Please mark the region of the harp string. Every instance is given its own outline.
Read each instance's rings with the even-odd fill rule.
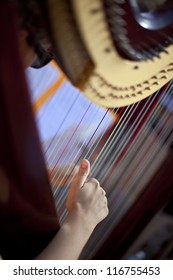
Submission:
[[[81,124],[89,110],[92,104],[91,102],[88,107],[87,108],[87,109],[82,117],[79,122],[77,126],[73,132],[71,136],[63,150],[60,155],[56,161],[56,162],[52,171],[55,169],[63,155],[64,155],[65,152],[67,147],[71,144],[71,140],[72,140],[77,130]]]
[[[116,185],[116,189],[118,189],[119,190],[114,198],[117,200],[120,194],[123,193],[124,189],[130,188],[133,184],[134,176],[135,174],[135,179],[136,181],[139,176],[140,178],[141,173],[145,168],[145,166],[149,166],[155,155],[159,152],[160,146],[158,145],[154,145],[154,143],[156,139],[155,138],[151,139],[146,137],[145,146],[143,145],[141,146],[145,148],[141,148],[139,152],[139,153],[136,154],[136,157],[134,153],[134,159],[132,163],[133,164],[130,164],[128,169],[125,173],[123,177],[121,177],[121,180]],[[170,132],[171,131],[165,131],[168,129],[163,129],[160,134],[160,140],[165,140]],[[165,125],[169,124],[168,123],[168,118],[165,122]]]
[[[96,149],[94,142],[93,144],[90,148],[90,149],[84,157],[88,158],[89,157],[89,153],[92,153],[90,152],[94,153],[93,152],[94,147]],[[61,202],[62,197],[60,197],[59,199]],[[94,132],[95,134],[95,132],[97,129],[97,127]],[[103,133],[105,133],[104,131]],[[93,136],[92,135],[92,137],[93,137]],[[73,155],[72,156],[73,158]],[[82,154],[82,156],[83,156],[83,155]],[[76,163],[75,162],[75,164],[76,164]]]
[[[56,152],[57,147],[61,148],[62,143],[62,139],[60,137],[56,143],[56,145],[50,152],[50,147],[51,147],[55,139],[60,132],[60,131],[63,127],[64,124],[67,119],[73,108],[77,102],[80,96],[78,95],[76,95],[72,102],[71,106],[69,106],[62,120],[53,136],[48,146],[47,146],[43,143],[44,147],[45,145],[44,151],[45,157],[48,153],[48,155],[47,159],[51,158]],[[49,102],[47,102],[45,106],[44,111],[38,121],[41,122],[41,118],[45,118],[44,114],[47,115],[47,111],[52,112],[52,116],[50,113],[48,123],[50,123],[50,125],[53,118],[54,110],[57,110],[55,109],[53,110],[54,97],[50,98]],[[67,84],[65,84],[63,89],[66,90],[67,93],[71,91],[70,90]],[[67,105],[68,107],[68,104]]]
[[[117,122],[115,122],[109,130],[105,133],[105,131],[103,131],[99,138],[97,142],[92,144],[92,146],[88,149],[86,154],[81,156],[88,158],[92,164],[93,161],[94,162],[97,157],[98,153],[99,154],[101,147],[102,149],[103,144],[107,142],[108,140],[109,142],[109,138],[112,131]],[[114,113],[115,113],[115,115],[119,116],[122,114],[120,113],[119,115],[119,109],[115,109],[111,112]]]
[[[85,157],[89,159],[90,159],[90,158],[94,152],[93,150],[94,150],[98,147],[94,145],[96,144],[94,142],[93,144],[88,151],[86,155],[82,155]],[[124,113],[121,117],[123,121],[123,123],[124,123],[126,119],[124,118],[123,117],[128,109],[127,107]],[[106,140],[106,145],[108,141],[109,143],[109,139],[111,139],[111,137],[110,136],[108,140],[107,142]],[[121,118],[119,123],[118,121],[118,125],[121,124]],[[113,109],[112,113],[114,111]],[[123,111],[122,109],[121,111]],[[90,156],[89,154],[90,152]],[[97,131],[97,128],[96,129]]]
[[[115,189],[112,189],[112,193],[113,194],[109,195],[109,201],[113,203],[112,204],[110,208],[110,213],[107,220],[104,223],[99,230],[100,231],[96,234],[100,237],[94,238],[93,237],[94,243],[92,241],[92,245],[97,244],[101,243],[100,239],[104,236],[104,237],[108,235],[110,231],[108,228],[110,229],[114,227],[115,225],[119,220],[126,212],[128,207],[123,207],[126,205],[128,206],[130,200],[131,202],[131,196],[133,199],[133,191],[137,192],[136,191],[137,184],[139,186],[139,190],[141,191],[141,187],[142,181],[145,181],[145,176],[138,176],[136,183],[133,187],[134,189],[126,188],[126,192],[123,193],[123,196],[119,197],[115,197],[114,198],[113,193]],[[165,119],[165,123],[162,123],[164,128],[160,134],[160,138],[164,144],[165,149],[170,147],[169,146],[173,140],[173,126],[172,113],[168,112],[168,113]],[[161,151],[160,146],[157,146],[157,148],[154,152],[155,159],[154,157],[153,159],[153,154],[150,158],[151,163],[152,162],[154,158],[155,162],[155,163],[159,162],[163,160],[162,149]],[[149,161],[144,161],[145,165],[141,171],[144,172],[146,167],[150,172],[152,175],[154,171],[156,171],[150,163]],[[135,178],[138,173],[139,172],[135,173]],[[92,246],[90,246],[90,250],[92,251]],[[164,125],[167,125],[165,129]],[[136,192],[135,199],[137,194]],[[123,185],[122,183],[121,188]]]
[[[63,142],[64,141],[61,141],[65,139],[59,139],[59,142],[58,140],[54,148],[50,154],[49,156],[51,157],[52,154],[54,154],[54,158],[52,159],[56,158],[56,152],[57,146],[61,151],[61,146]],[[59,130],[58,128],[58,132],[55,134],[58,134]],[[64,122],[60,125],[62,126]],[[64,138],[64,135],[61,137]],[[72,147],[72,143],[71,141],[71,145]],[[49,148],[51,144],[50,144],[48,148]],[[97,109],[98,111],[98,108]],[[65,118],[64,119],[65,121]],[[52,141],[51,142],[52,144]]]
[[[124,177],[119,183],[120,184],[115,186],[120,190],[117,193],[115,198],[117,199],[120,194],[124,191],[124,189],[130,188],[134,183],[134,180],[137,180],[145,169],[147,167],[151,164],[154,159],[155,155],[159,152],[160,146],[158,145],[154,146],[153,144],[154,140],[153,138],[152,141],[149,141],[148,146],[146,152],[140,152],[140,158],[139,156],[134,159],[135,160],[135,164],[130,165],[130,170],[128,170]],[[165,134],[165,130],[163,130],[161,136],[164,137],[164,141],[168,135],[169,134]],[[123,186],[122,188],[119,186]]]
[[[49,153],[50,146],[54,143],[53,142],[59,133],[61,128],[62,128],[68,116],[77,102],[79,97],[79,95],[77,95],[72,104],[68,109],[64,117],[55,134],[51,140],[49,145],[48,146],[45,150],[45,154]],[[53,156],[51,155],[56,151],[53,149],[49,156],[49,157]],[[56,144],[55,149],[57,148],[60,142],[60,139],[57,143],[57,146]],[[69,92],[69,89],[68,90]]]
[[[52,98],[51,97],[50,102],[47,102],[49,103],[45,105],[48,107],[44,108],[45,109],[45,113],[46,115],[47,113],[47,109],[51,106],[51,102]],[[42,114],[42,116],[39,118],[38,119],[40,122],[41,117],[45,117],[43,116],[44,114]],[[58,129],[57,135],[58,133],[60,129]],[[60,125],[63,126],[63,123]],[[48,148],[49,148],[51,144],[50,144]],[[46,150],[46,151],[47,152],[49,149]],[[58,148],[59,148],[59,147],[57,144]],[[49,109],[48,111],[50,111]],[[64,137],[63,135],[62,137]],[[68,114],[67,113],[67,115],[68,115]],[[62,140],[62,139],[61,138],[61,140]],[[90,141],[91,141],[91,140],[90,139]],[[60,140],[60,142],[61,142],[61,141]],[[55,148],[56,150],[56,147]],[[53,152],[54,152],[54,151],[53,150]]]
[[[131,196],[132,191],[130,188],[123,196],[123,200],[122,197],[117,200],[112,196],[110,196],[110,199],[114,202],[112,207],[110,207],[110,212],[107,221],[103,222],[105,224],[100,225],[98,231],[94,236],[92,241],[88,248],[88,253],[90,250],[91,254],[90,252],[91,255],[86,254],[87,256],[88,257],[92,255],[101,245],[110,233],[111,231],[127,211],[129,203],[129,202],[134,201],[132,194]],[[173,140],[173,133],[171,133],[166,142],[167,149],[172,142]],[[156,155],[155,161],[159,161],[163,159],[160,149]],[[154,171],[156,171],[155,168],[149,170],[153,174]],[[140,177],[140,183],[142,183],[143,179],[144,178]],[[123,206],[126,205],[126,207]]]
[[[62,200],[63,197],[61,196],[59,200]]]
[[[102,120],[101,120],[98,126],[99,127],[96,127],[95,131],[94,131],[89,140],[87,146],[86,144],[85,151],[87,148],[88,145],[89,147],[90,142],[93,142],[91,141],[93,137],[94,139],[94,136],[99,128],[100,125],[101,127]],[[71,156],[74,160],[72,161],[74,161],[77,156],[78,155],[73,154],[75,155]],[[69,142],[69,143],[72,147],[72,142],[70,141]],[[57,174],[56,174],[53,176],[56,177],[57,180]],[[84,145],[87,141],[87,138],[86,141],[85,140]],[[106,112],[105,115],[106,116],[108,112]],[[80,153],[80,150],[77,152]],[[60,177],[61,177],[60,173],[59,176]],[[81,151],[83,148],[82,146]],[[77,131],[78,130],[74,131],[77,132]],[[54,151],[56,148],[55,146],[55,148]],[[56,153],[55,156],[56,158]],[[66,157],[68,156],[67,154]],[[103,118],[104,120],[104,117]],[[84,152],[83,153],[84,155]],[[62,172],[63,174],[63,171]],[[68,171],[67,172],[68,174]],[[54,184],[54,181],[53,182]]]
[[[124,130],[127,125],[128,120],[135,110],[135,107],[137,107],[139,103],[137,105],[135,104],[131,105],[133,106],[128,106],[121,117],[119,122],[115,127],[110,136],[107,142],[105,143],[100,152],[92,167],[92,173],[94,173],[97,169],[98,165],[100,165],[103,160],[104,159],[106,155],[109,151],[111,147],[114,142],[114,141],[116,138],[118,142],[118,140],[122,134]]]
[[[129,117],[129,119],[127,118],[128,121],[125,120],[125,125],[121,128],[116,131],[117,130],[113,131],[116,133],[113,133],[113,137],[111,137],[111,141],[109,144],[109,148],[108,146],[106,152],[105,150],[103,156],[97,161],[94,169],[93,172],[97,170],[102,165],[101,162],[105,163],[104,162],[107,157],[107,169],[109,169],[109,168],[112,164],[113,163],[111,159],[113,157],[108,158],[107,154],[110,154],[110,150],[112,149],[112,145],[116,146],[117,143],[117,147],[115,153],[116,156],[115,159],[119,157],[121,154],[123,150],[125,154],[125,147],[126,143],[130,143],[128,142],[131,138],[133,133],[133,129],[135,129],[135,125],[136,126],[141,122],[140,115],[142,119],[142,117],[147,104],[146,104],[141,111],[137,117],[135,121],[132,126],[128,132],[122,140],[118,147],[118,143],[122,137],[125,131],[128,126],[131,115],[127,117]],[[137,104],[133,111],[131,112],[132,114],[133,115],[136,111],[140,103],[137,103]],[[104,169],[104,170],[107,174],[107,170]],[[149,102],[149,98],[147,102],[148,104]],[[102,179],[101,177],[100,179]],[[117,163],[118,165],[118,162]]]
[[[109,194],[109,203],[113,203],[110,209],[109,219],[106,224],[99,228],[99,232],[97,233],[96,237],[93,238],[91,247],[88,251],[91,251],[91,254],[93,254],[95,250],[93,251],[93,247],[99,247],[108,235],[112,229],[126,212],[131,203],[134,201],[134,197],[130,194],[136,192],[135,197],[141,192],[141,186],[139,187],[136,185],[146,185],[146,176],[140,177],[141,173],[145,171],[148,165],[150,166],[150,172],[152,175],[155,170],[155,167],[149,163],[153,161],[152,159],[155,154],[155,156],[154,163],[162,161],[162,155],[160,150],[154,149],[155,153],[153,151],[151,157],[144,160],[145,165],[140,163],[140,170],[135,174],[136,178],[133,177],[130,183],[129,188],[124,189],[124,192],[120,193],[118,197],[114,195],[114,188]],[[167,90],[163,96],[159,97],[159,100],[157,104],[155,104],[154,109],[151,111],[150,118],[147,118],[148,122],[142,127],[142,131],[146,129],[147,125],[151,125],[159,110],[162,105],[162,101],[166,100],[167,95],[169,95],[172,87],[169,92],[167,88]],[[134,138],[133,136],[135,148],[136,146],[136,142],[142,145],[143,141],[146,139],[146,135],[143,139],[139,133]],[[60,206],[60,213],[63,219],[65,218],[66,214],[62,204],[58,206]],[[171,143],[172,139],[172,133],[166,142],[167,146]],[[133,156],[135,159],[135,149],[127,149],[130,154],[133,150]],[[170,124],[166,133],[169,134],[171,127],[172,124]],[[163,115],[162,117],[163,127],[165,126]],[[61,200],[65,199],[66,195],[61,197]],[[113,179],[115,186],[116,184],[116,178]],[[86,252],[86,259],[90,255]],[[163,131],[162,136],[165,136],[165,131]],[[119,189],[123,186],[119,183],[120,186]],[[138,183],[140,178],[140,184]],[[159,119],[159,123],[161,122]],[[97,246],[95,245],[97,242]],[[140,148],[139,151],[140,154]],[[126,205],[126,207],[123,206]],[[161,132],[160,135],[161,137]],[[138,191],[137,188],[138,187]]]
[[[66,191],[64,191],[64,193],[63,191],[61,195],[58,195],[58,200],[56,200],[57,205],[59,206],[63,203],[62,202],[64,199],[66,195]],[[54,195],[56,195],[57,194],[59,190],[57,190],[59,189],[55,190]],[[121,111],[123,111],[122,109]],[[91,148],[92,150],[92,147]]]
[[[129,188],[125,187],[123,191],[119,194],[120,198],[114,197],[113,187],[116,186],[116,180],[121,180],[117,178],[119,177],[116,173],[116,167],[113,172],[113,166],[114,168],[116,163],[116,159],[114,155],[111,158],[112,162],[110,162],[110,169],[106,171],[104,168],[100,168],[98,162],[97,164],[97,158],[101,157],[100,156],[100,152],[101,151],[107,148],[103,145],[108,145],[110,142],[113,136],[111,133],[107,140],[106,138],[106,143],[105,143],[100,146],[100,142],[99,140],[96,144],[93,142],[90,147],[90,145],[88,145],[89,151],[88,149],[84,150],[88,158],[93,159],[95,158],[95,153],[96,153],[96,159],[96,160],[93,161],[92,170],[92,174],[94,174],[93,169],[95,165],[97,165],[95,173],[99,173],[99,168],[101,171],[99,175],[100,176],[102,176],[101,180],[101,184],[103,184],[103,182],[106,178],[105,175],[109,181],[107,181],[108,184],[104,186],[109,194],[109,200],[111,204],[111,198],[113,204],[118,204],[117,199],[118,201],[123,198],[122,197],[124,194],[124,200],[128,207],[128,205],[132,199],[130,197],[131,193],[131,189],[130,188],[134,188],[134,192],[135,192],[135,188],[139,179],[140,178],[140,183],[141,181],[143,185],[146,178],[146,176],[140,177],[144,167],[145,169],[149,163],[149,157],[147,162],[147,158],[143,161],[140,164],[141,169],[136,171],[138,171],[135,175],[136,177],[131,179],[131,181],[127,181],[126,185],[130,184]],[[119,161],[119,164],[117,164],[117,169],[121,168],[120,173],[122,174],[122,170],[123,168],[126,172],[122,175],[124,176],[126,175],[126,181],[128,177],[128,176],[132,170],[132,166],[135,169],[134,162],[130,165],[131,169],[127,168],[127,163],[125,166],[125,158],[127,162],[127,160],[130,154],[132,160],[133,156],[135,160],[136,159],[136,155],[135,150],[136,145],[131,146],[127,150],[125,154],[124,160]],[[127,123],[122,124],[123,120],[128,113],[131,108],[131,105],[130,107],[121,109],[116,109],[118,110],[113,112],[119,114],[119,120],[117,124],[115,126],[118,128],[121,124],[122,130]],[[138,143],[136,142],[142,143],[142,138],[137,136],[128,141],[127,142],[127,138],[126,138],[127,144],[120,145],[117,140],[115,147],[117,144],[117,149],[115,150],[119,150],[124,146],[125,150],[132,139],[133,139],[133,143]],[[65,201],[66,193],[66,188],[58,188],[54,190],[58,190],[62,195],[62,190],[64,193],[61,199]],[[127,132],[123,129],[122,132],[120,128],[121,134],[121,138],[126,137]],[[73,162],[77,164],[79,160],[78,156],[74,155],[74,153],[73,152],[74,158]],[[66,216],[63,214],[65,213],[63,203],[62,203],[60,207],[62,210],[61,212],[62,216]],[[129,115],[128,120],[129,126],[133,126],[132,125],[129,121],[129,120],[135,113],[136,109],[133,114]],[[88,137],[87,141],[90,143],[92,142],[92,138],[94,138],[91,133],[91,141]],[[48,154],[50,151],[49,147],[53,145],[51,143],[46,152]],[[105,155],[104,159],[103,157],[103,161],[104,163],[107,159],[107,155]],[[64,122],[60,124],[62,128],[66,120],[64,117]],[[158,152],[157,157],[158,158],[162,159],[162,157]],[[123,208],[123,201],[119,207],[121,207],[117,209],[119,209]],[[107,154],[111,153],[111,148],[109,148]],[[126,191],[128,196],[128,191],[129,193],[129,199],[127,199],[126,195]],[[73,107],[72,105],[70,110],[69,108],[69,113],[72,111]],[[120,187],[120,189],[123,183],[119,181]],[[60,128],[60,126],[57,131],[57,134],[59,134]],[[74,144],[73,142],[73,147],[75,144],[75,139],[73,138]],[[108,188],[108,186],[111,191],[109,193]],[[114,214],[116,218],[116,214],[116,209]],[[154,167],[151,168],[152,164],[150,167],[151,171]],[[50,106],[52,106],[51,101],[49,105]],[[72,154],[71,156],[70,154],[71,159],[70,160],[73,158]],[[144,166],[144,161],[145,161],[146,166]],[[56,196],[55,197],[55,201],[57,201]],[[145,126],[141,129],[144,130]],[[161,122],[161,119],[159,119],[159,122]],[[98,151],[96,152],[96,149],[100,150]],[[113,210],[111,208],[111,214]],[[125,208],[124,210],[121,210],[126,212]],[[100,136],[102,137],[104,133]],[[125,135],[122,134],[125,132]],[[152,122],[151,120],[151,124],[152,126]],[[101,127],[101,123],[100,121],[100,125]],[[115,135],[116,131],[114,131]],[[139,148],[139,152],[140,154],[140,150]],[[113,186],[113,182],[114,180],[114,184]],[[110,175],[111,170],[112,172]],[[117,186],[116,189],[118,190]],[[134,136],[133,133],[132,136]],[[112,144],[114,144],[113,141]],[[121,215],[123,215],[122,212]],[[67,116],[69,115],[68,113]],[[60,143],[61,145],[61,140]],[[59,145],[58,148],[59,150]],[[134,146],[134,151],[133,149]],[[86,156],[81,156],[84,157]]]
[[[134,198],[131,194],[131,191],[130,191],[126,193],[125,198],[123,201],[121,197],[121,205],[118,199],[118,201],[114,201],[114,207],[111,207],[108,219],[100,225],[99,226],[95,232],[92,238],[87,246],[87,250],[85,251],[84,252],[82,257],[90,259],[96,251],[97,251],[104,241],[108,236],[112,230],[120,220],[127,211],[134,200]],[[173,135],[168,140],[166,144],[167,144],[168,147],[171,142],[172,144],[173,139]],[[161,152],[156,156],[156,160],[160,161],[161,158],[162,160]],[[123,206],[126,205],[126,207]],[[135,198],[137,197],[136,195]]]
[[[63,196],[64,195],[60,196],[57,202],[58,205],[62,204]],[[124,117],[123,119],[123,114],[122,117],[123,121],[125,121]],[[126,110],[127,110],[127,109],[126,108]],[[125,111],[125,113],[126,113],[126,112]]]
[[[149,132],[146,131],[147,124],[147,123],[146,123],[142,130],[141,134],[136,134],[131,145],[131,149],[128,149],[124,159],[123,160],[121,159],[122,164],[125,163],[125,164],[119,173],[119,178],[116,182],[114,178],[114,182],[117,190],[119,185],[121,193],[127,184],[129,185],[129,181],[131,177],[135,172],[135,168],[140,168],[143,163],[147,162],[145,159],[146,155],[151,153],[151,148],[155,148],[154,144],[156,139],[155,138],[151,139],[149,138],[151,131]],[[117,164],[115,164],[115,165],[110,172],[106,177],[102,178],[104,186],[105,182],[109,185],[109,182],[113,176],[116,170]],[[112,160],[113,163],[116,162],[114,158]],[[123,170],[127,170],[126,171],[123,175]],[[137,172],[136,176],[138,176],[139,172]],[[147,133],[143,133],[145,130]],[[164,132],[166,136],[166,131],[164,131]],[[150,123],[148,120],[148,125]],[[152,121],[152,118],[149,119]],[[138,157],[142,156],[142,158]]]
[[[169,142],[170,144],[170,139],[173,139],[169,137],[173,136],[172,135],[172,131],[173,127],[172,126],[172,122],[171,117],[173,116],[169,116],[169,118],[167,118],[167,126],[165,126],[160,135],[160,141],[165,142],[166,139],[166,144],[167,146]],[[152,149],[147,149],[147,153],[144,155],[149,156],[150,161],[153,161],[153,156],[158,154],[159,151],[162,152],[162,149],[160,149],[160,145],[156,145],[156,146],[151,145],[151,143],[154,142],[152,138],[152,142],[150,143],[150,148],[153,147],[154,147],[153,151],[150,150]],[[151,165],[149,165],[149,161],[146,160],[139,160],[144,164],[142,165],[146,165],[140,170],[144,170],[144,167],[148,167],[147,166],[151,167]],[[135,176],[136,177],[132,177],[132,175],[134,175],[134,172],[133,174],[132,173],[130,177],[135,178],[136,181],[138,179],[138,175],[140,174],[139,170],[138,172],[135,172]],[[115,179],[114,181],[116,185],[116,189],[117,189],[117,185]],[[141,165],[142,164],[138,165],[141,169]],[[137,153],[137,155],[142,155],[139,153]],[[128,182],[128,186],[130,186],[129,181]],[[136,164],[136,159],[134,161]],[[121,185],[123,185],[123,180]],[[164,147],[165,149],[165,145],[164,143]],[[122,192],[122,187],[121,190]],[[126,173],[125,174],[126,176]]]
[[[143,112],[145,115],[145,112],[146,106],[148,111],[148,107],[147,106],[151,98],[148,98],[147,102],[146,103],[143,107],[141,111],[139,113],[135,121],[128,132],[123,139],[121,143],[117,148],[121,148],[117,156],[121,154],[123,150],[125,154],[126,149],[127,149],[129,144],[133,141],[133,139],[132,137],[136,129],[141,123],[141,121],[143,117]],[[106,155],[109,151],[109,149],[111,149],[112,144],[118,144],[118,141],[121,137],[125,129],[125,125],[122,130],[121,128],[120,134],[118,130],[116,133],[112,133],[114,134],[113,137],[111,135],[111,143],[109,143],[109,147],[106,148],[108,148],[107,151],[103,151],[105,152],[103,156],[104,157],[99,160],[104,162],[107,155]],[[95,166],[95,170],[97,170],[101,163],[96,160],[97,165]],[[125,146],[127,142],[128,143],[127,147],[125,150]],[[109,162],[108,166],[111,166],[111,163]],[[126,122],[126,127],[128,124],[128,122]],[[119,149],[116,149],[116,153],[118,150]],[[132,116],[133,114],[135,112],[132,112]],[[104,172],[105,174],[105,170],[104,168]],[[137,108],[136,106],[135,111]],[[131,117],[130,115],[129,119]],[[138,104],[137,107],[139,104],[138,102]],[[129,141],[130,139],[130,143]]]
[[[74,166],[76,166],[80,160],[82,158],[87,156],[85,156],[85,152],[86,152],[91,140],[95,134],[98,128],[99,127],[97,127],[89,140],[87,144],[84,148],[82,148],[83,151],[80,157],[79,158],[77,153],[76,155],[72,153],[71,158],[72,162],[74,162],[75,160]],[[60,195],[58,195],[58,199],[56,200],[56,204],[58,205],[62,204],[62,200],[63,202],[66,195],[66,191],[65,191]],[[100,123],[99,124],[100,126],[102,122],[105,117],[105,115],[109,112],[107,111],[103,117]],[[90,148],[92,151],[92,147],[96,148],[94,144],[94,142],[93,142]],[[54,194],[55,195],[57,194],[59,190],[57,189],[59,188],[55,189]],[[104,133],[104,132],[103,130],[101,137]],[[77,161],[76,159],[77,157]]]
[[[54,154],[55,159],[56,157],[57,156],[55,150],[58,148],[56,147],[60,148],[59,145],[60,143],[62,146],[62,138],[63,140],[66,136],[67,135],[62,135],[62,137],[57,140],[56,144],[50,154],[49,151],[50,147],[58,134],[60,130],[63,126],[65,122],[68,122],[68,117],[70,114],[73,108],[73,107],[78,100],[80,96],[81,95],[77,95],[77,96],[70,108],[68,110],[66,114],[58,128],[57,131],[54,136],[52,140],[47,148],[45,153],[48,153],[48,158],[49,158]],[[82,123],[83,120],[89,109],[89,108],[86,109],[86,110],[81,117],[81,120],[78,121],[78,127],[74,129],[76,130],[71,132],[73,133],[71,134],[75,135],[75,134]],[[90,103],[88,107],[92,107],[92,103]],[[71,90],[72,92],[72,88],[69,89],[69,86],[68,88],[69,92]],[[74,136],[69,136],[72,138],[70,141],[70,143]],[[91,115],[90,118],[92,117]],[[97,109],[98,111],[98,108]]]
[[[123,137],[121,144],[119,148],[118,154],[115,154],[116,157],[112,159],[111,157],[108,164],[108,167],[110,172],[111,167],[113,171],[108,173],[108,176],[103,180],[107,180],[108,178],[115,169],[116,168],[118,163],[122,160],[124,156],[128,155],[129,156],[130,151],[133,151],[130,148],[138,138],[137,139],[137,135],[141,132],[142,128],[145,129],[146,125],[151,121],[152,121],[153,108],[157,110],[155,106],[158,98],[159,98],[159,91],[153,96],[155,97],[149,97],[132,125],[126,134],[126,137]],[[135,145],[135,149],[137,152],[136,148],[137,142]],[[112,166],[112,164],[113,165],[113,169]]]
[[[153,108],[155,109],[155,111],[159,110],[159,107],[157,106]],[[141,161],[143,162],[147,164],[147,163],[146,159],[145,161]],[[133,157],[136,153],[136,150],[135,149]],[[159,100],[161,103],[162,98],[160,98]],[[123,190],[122,185],[121,186],[121,190]],[[116,186],[116,181],[114,181],[114,182]],[[155,115],[151,115],[154,116],[157,114],[155,112]],[[151,143],[150,146],[152,147]],[[147,122],[150,123],[150,121]],[[168,90],[167,93],[168,95]],[[165,96],[164,98],[166,98]],[[153,114],[153,111],[152,112]],[[164,135],[164,134],[163,133],[163,135]],[[159,148],[160,148],[160,147],[159,146]],[[156,150],[156,152],[157,152],[157,151]],[[145,158],[144,157],[144,159],[145,159]],[[139,164],[139,166],[140,166],[140,165]],[[123,169],[124,171],[124,168]],[[108,185],[108,182],[107,183]],[[112,207],[111,206],[111,208],[112,208]]]
[[[61,216],[62,220],[66,217],[65,216],[66,212],[63,207],[63,203],[65,200],[67,193],[67,189],[63,189],[65,188],[61,189],[63,190],[61,193],[61,190],[60,192],[61,188],[56,188],[58,189],[53,189],[55,197],[57,198],[55,199],[57,208],[59,207],[59,211],[60,211],[62,218]],[[88,158],[87,156],[82,155],[81,158],[85,157]],[[94,145],[93,143],[94,149],[98,144],[97,142],[97,145]],[[101,141],[100,139],[99,143]],[[79,162],[79,161],[80,160],[76,161]],[[92,147],[91,148],[92,150]]]
[[[99,129],[99,128],[108,112],[109,111],[106,111],[95,130],[88,135],[88,140],[87,137],[86,137],[82,144],[77,153],[69,154],[67,153],[64,157],[64,161],[67,157],[71,159],[70,162],[72,162],[72,158],[74,162],[76,157],[77,159],[77,157],[81,150],[86,150],[89,145],[92,141],[92,140]],[[76,144],[75,137],[73,140],[71,136],[70,139],[71,137],[69,144],[73,151],[73,148]],[[94,112],[93,116],[91,113],[88,119],[91,123],[92,121],[92,120],[98,112],[99,108],[97,108],[96,112]],[[73,131],[72,135],[75,136],[80,125]],[[55,178],[52,178],[52,182],[53,180]],[[85,132],[84,137],[86,133],[87,132]]]
[[[102,124],[103,121],[105,117],[108,113],[109,112],[107,109],[107,111],[100,121],[98,125],[94,130],[89,138],[89,140],[87,139],[82,143],[81,148],[80,147],[77,154],[74,154],[74,152],[71,156],[72,163],[76,166],[79,162],[81,158],[85,157],[89,159],[90,159],[91,156],[93,152],[94,153],[98,146],[101,140],[100,141],[96,143],[93,141],[94,142],[90,145],[91,142],[97,132],[99,128]],[[100,136],[101,139],[104,135],[105,133],[104,129]],[[80,150],[82,150],[83,151],[80,157],[77,156],[80,154]],[[111,113],[115,112],[114,111],[113,109]],[[118,111],[117,109],[116,112]],[[87,141],[87,145],[86,143]]]
[[[77,166],[80,161],[81,158],[85,157],[89,158],[87,156],[87,151],[89,146],[92,141],[92,140],[96,134],[99,128],[100,127],[105,116],[108,112],[108,109],[105,114],[99,123],[95,130],[92,134],[90,138],[88,136],[89,140],[87,139],[84,141],[81,147],[82,153],[80,157],[79,156],[80,152],[80,148],[77,153],[70,154],[70,158],[72,163],[72,165]],[[67,177],[66,181],[68,181],[68,177],[69,177],[73,170],[70,173],[70,166],[65,173],[63,169],[62,169],[61,173],[55,172],[54,176],[51,177],[52,184],[55,185],[56,180],[62,177],[61,176],[63,173],[62,182],[65,182],[65,178]],[[93,142],[90,149],[92,149],[92,147],[96,149],[96,148]],[[101,136],[105,135],[104,134],[104,132],[102,132]],[[76,144],[74,140],[73,147]],[[68,155],[69,154],[65,155],[68,156]],[[66,175],[69,174],[68,176]],[[61,181],[60,184],[61,186]],[[58,174],[58,176],[56,175]]]

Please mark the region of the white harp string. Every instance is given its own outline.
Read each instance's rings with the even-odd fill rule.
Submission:
[[[94,109],[93,105],[88,103],[80,116],[76,117],[75,122],[76,128],[67,135],[63,132],[59,137],[59,131],[61,130],[73,111],[73,106],[78,103],[79,95],[74,98],[72,105],[68,107],[65,115],[58,127],[54,136],[50,141],[48,146],[43,144],[46,160],[51,168],[61,165],[65,165],[67,161],[74,166],[78,165],[81,158],[88,158],[91,162],[91,175],[97,178],[102,186],[106,191],[108,197],[110,212],[108,218],[100,224],[92,237],[83,253],[82,258],[86,259],[91,258],[123,216],[133,204],[138,196],[139,196],[153,175],[166,158],[169,148],[173,141],[173,113],[167,109],[166,104],[167,97],[173,98],[173,82],[171,82],[165,87],[146,100],[123,108],[105,112],[94,127],[91,125],[99,112],[99,108]],[[61,222],[66,216],[65,202],[69,186],[69,181],[66,187],[52,187],[56,206],[60,214]],[[107,119],[111,118],[111,114],[118,115],[119,119],[114,125],[105,142],[102,141],[107,130],[103,125]],[[51,179],[53,185],[57,179],[63,183],[65,178],[70,174],[70,165],[66,170],[64,166],[60,172],[56,171]],[[88,130],[83,132],[83,140],[79,148],[75,150],[78,144],[77,139],[80,126],[84,124],[87,118]],[[45,106],[45,115],[47,107],[52,107],[53,99]],[[44,111],[39,116],[38,123],[43,116]],[[67,91],[74,90],[67,87]],[[51,123],[52,112],[49,117]],[[105,129],[101,129],[102,125]],[[63,144],[67,142],[67,146]]]

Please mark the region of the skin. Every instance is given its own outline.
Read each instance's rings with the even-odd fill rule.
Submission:
[[[75,176],[67,197],[66,206],[69,214],[63,224],[59,231],[55,237],[43,251],[38,255],[36,259],[73,260],[78,259],[82,250],[89,238],[97,224],[103,220],[108,214],[107,199],[105,195],[105,191],[101,188],[99,182],[95,179],[91,179],[87,180],[90,170],[90,166],[89,162],[85,159],[83,159],[80,165],[79,170]]]
[[[90,164],[87,159],[83,159],[80,164],[79,168],[76,172],[69,191],[66,203],[66,207],[68,211],[68,214],[66,219],[59,230],[54,238],[44,250],[38,255],[36,259],[65,260],[74,260],[78,259],[80,255],[82,250],[96,226],[108,215],[107,199],[105,195],[105,192],[96,179],[92,178],[89,179],[88,176],[90,172]],[[21,57],[24,69],[32,64],[35,58],[35,54],[33,49],[27,45],[27,33],[24,29],[19,32],[19,46],[21,54]]]

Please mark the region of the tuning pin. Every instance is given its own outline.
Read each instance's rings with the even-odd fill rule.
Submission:
[[[159,52],[163,52],[168,54],[168,52],[166,48],[160,43],[159,44],[156,40],[150,39],[151,42],[155,44],[155,50]]]

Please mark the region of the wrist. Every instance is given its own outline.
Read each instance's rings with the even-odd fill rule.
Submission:
[[[89,238],[93,231],[96,225],[93,222],[91,218],[87,213],[85,213],[79,203],[76,203],[75,207],[73,209],[68,215],[63,225],[71,229],[72,229],[74,225],[76,229],[77,227],[78,229],[78,230],[82,236],[84,236],[87,238]]]

